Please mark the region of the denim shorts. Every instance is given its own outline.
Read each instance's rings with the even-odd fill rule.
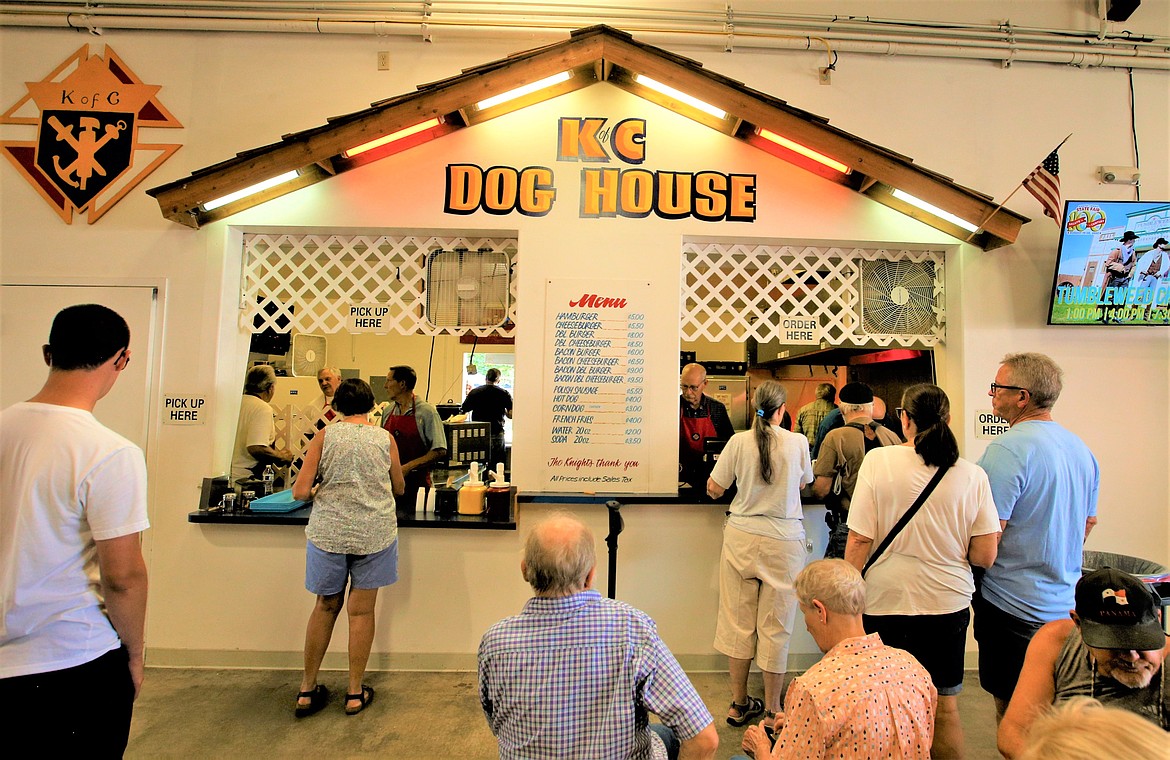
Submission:
[[[398,578],[398,545],[396,539],[388,548],[372,554],[362,555],[325,552],[307,540],[305,584],[306,589],[312,593],[323,596],[335,595],[344,592],[348,580],[354,589],[375,589],[395,583]]]

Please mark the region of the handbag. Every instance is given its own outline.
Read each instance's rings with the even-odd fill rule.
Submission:
[[[870,556],[861,572],[863,577],[872,566],[919,510],[941,480],[951,465],[939,468],[920,494]]]

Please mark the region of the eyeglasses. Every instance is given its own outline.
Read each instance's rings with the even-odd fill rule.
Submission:
[[[680,384],[680,390],[684,392],[688,391],[696,391],[700,390],[703,386],[702,384],[694,385]]]
[[[901,407],[898,407],[894,409],[895,416],[900,418],[905,411],[905,409]]]
[[[120,370],[124,370],[129,365],[131,356],[128,348],[124,348],[115,359],[114,364],[115,367]],[[124,360],[120,367],[117,364]]]
[[[990,385],[990,391],[993,395],[998,389],[1025,391],[1031,393],[1030,389],[1018,386],[1008,385],[1003,385],[992,382]]]

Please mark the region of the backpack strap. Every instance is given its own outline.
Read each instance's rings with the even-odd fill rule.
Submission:
[[[902,516],[870,556],[861,571],[863,578],[866,573],[920,509],[938,484],[949,468],[949,466],[939,467],[935,474],[910,507]]]

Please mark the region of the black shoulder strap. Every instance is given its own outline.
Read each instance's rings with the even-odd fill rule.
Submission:
[[[863,577],[871,567],[884,552],[919,510],[941,480],[945,473],[949,469],[949,465],[945,467],[939,467],[935,474],[911,506],[903,515],[870,556],[861,572]]]

